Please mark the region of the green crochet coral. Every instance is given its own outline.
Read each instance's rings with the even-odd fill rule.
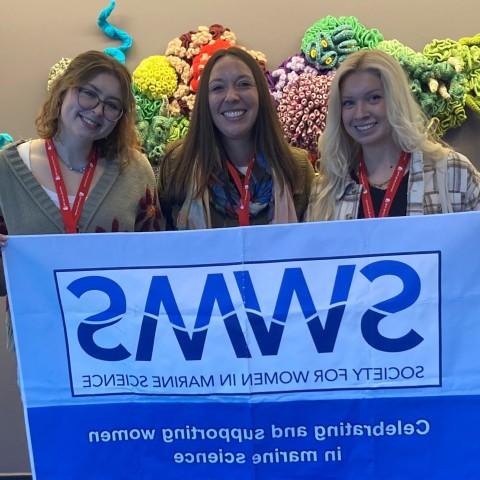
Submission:
[[[163,96],[156,100],[150,99],[134,86],[133,90],[136,102],[136,112],[137,118],[136,127],[140,142],[143,147],[148,158],[153,165],[157,165],[164,154],[166,145],[172,141],[185,136],[188,130],[189,123],[188,119],[182,116],[178,117],[171,117],[168,110],[169,104],[167,96]]]
[[[318,70],[327,70],[337,67],[345,58],[349,54],[359,49],[357,43],[353,37],[353,31],[348,25],[340,25],[334,29],[332,33],[318,32],[316,39],[311,41],[307,48],[301,48],[308,62],[314,65]]]
[[[455,41],[450,39],[438,40],[434,40],[425,46],[423,52],[425,56],[433,61],[448,63],[454,67],[455,71],[463,73],[463,81],[462,85],[465,105],[478,114],[480,114],[480,33],[473,37],[465,37]],[[453,79],[453,87],[449,88],[449,93],[453,98],[456,92],[459,95],[460,87],[454,83],[455,79]],[[452,93],[454,87],[455,89]]]
[[[429,118],[437,119],[437,128],[436,133],[442,137],[448,129],[460,126],[467,118],[464,106],[465,102],[466,85],[465,76],[459,72],[458,63],[444,60],[437,56],[429,57],[406,46],[396,39],[380,42],[376,47],[397,59],[409,77],[412,91],[424,112]]]
[[[335,68],[345,59],[347,55],[356,51],[362,48],[374,48],[379,42],[383,40],[383,35],[376,29],[368,29],[358,21],[357,17],[338,17],[328,16],[318,21],[305,32],[301,45],[301,50],[308,62],[314,66],[319,70],[326,70]]]

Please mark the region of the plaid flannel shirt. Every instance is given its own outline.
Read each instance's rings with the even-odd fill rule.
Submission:
[[[480,174],[466,157],[457,152],[450,152],[445,159],[434,161],[424,157],[423,151],[414,151],[411,158],[407,198],[407,215],[420,215],[480,210]],[[345,185],[344,193],[338,198],[335,208],[334,220],[357,219],[362,187],[350,178]]]

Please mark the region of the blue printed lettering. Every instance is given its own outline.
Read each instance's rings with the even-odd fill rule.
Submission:
[[[87,292],[98,291],[104,293],[108,296],[111,305],[105,310],[99,313],[86,318],[78,327],[78,339],[81,346],[87,354],[100,360],[111,361],[121,361],[131,356],[128,350],[121,344],[108,348],[97,345],[94,340],[94,335],[97,331],[113,325],[119,322],[126,311],[126,300],[125,295],[121,287],[114,281],[106,277],[94,276],[90,276],[76,279],[68,286],[68,290],[74,294],[78,299]]]
[[[369,264],[361,270],[361,273],[371,282],[383,276],[389,275],[398,277],[403,282],[403,290],[397,295],[389,299],[376,304],[372,308],[377,310],[368,309],[362,317],[361,326],[362,333],[366,341],[375,349],[386,352],[400,352],[412,349],[421,343],[424,339],[413,329],[401,337],[397,338],[388,338],[380,334],[378,327],[381,321],[389,314],[396,313],[406,309],[415,303],[419,296],[421,289],[421,281],[416,271],[408,265],[402,262],[390,260],[383,260]]]

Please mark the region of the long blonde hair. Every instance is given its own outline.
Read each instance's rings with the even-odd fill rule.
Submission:
[[[315,212],[315,220],[328,220],[333,218],[336,199],[342,194],[350,172],[357,169],[360,146],[345,130],[342,120],[342,103],[341,90],[343,81],[354,72],[368,71],[378,76],[383,86],[387,117],[392,130],[393,140],[398,147],[407,152],[421,150],[435,161],[447,154],[448,148],[434,138],[429,129],[427,119],[412,95],[406,75],[400,65],[392,56],[377,50],[362,50],[348,56],[339,68],[332,83],[328,103],[328,112],[325,130],[319,140],[319,160],[317,166],[320,173]]]

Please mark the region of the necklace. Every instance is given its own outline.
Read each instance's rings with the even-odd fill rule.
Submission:
[[[83,174],[85,171],[87,167],[87,165],[82,167],[75,167],[68,163],[60,156],[61,157],[59,157],[62,163],[71,171]]]
[[[392,203],[396,195],[401,182],[404,176],[410,160],[410,155],[406,152],[402,151],[396,167],[391,177],[388,182],[388,187],[385,192],[378,216],[379,217],[384,217],[388,216]],[[370,185],[368,179],[366,167],[362,155],[359,160],[359,177],[360,183],[363,187],[361,195],[361,199],[365,218],[372,218],[376,217],[370,192]]]
[[[61,141],[57,139],[55,139],[57,156],[60,160],[64,166],[66,166],[69,170],[77,173],[84,174],[89,164],[89,162],[87,162],[84,166],[80,167],[73,166],[70,162],[66,160],[63,154],[61,154],[61,148],[59,150],[59,147],[64,147]]]
[[[374,183],[370,181],[369,180],[369,184],[373,187],[378,189],[385,190],[388,185],[390,181],[390,178],[385,181],[381,183]]]
[[[369,180],[368,182],[370,185],[371,186],[378,189],[385,190],[387,189],[388,185],[393,174],[393,171],[392,174],[384,181],[379,183],[375,183]],[[396,165],[391,165],[388,167],[392,170]]]

